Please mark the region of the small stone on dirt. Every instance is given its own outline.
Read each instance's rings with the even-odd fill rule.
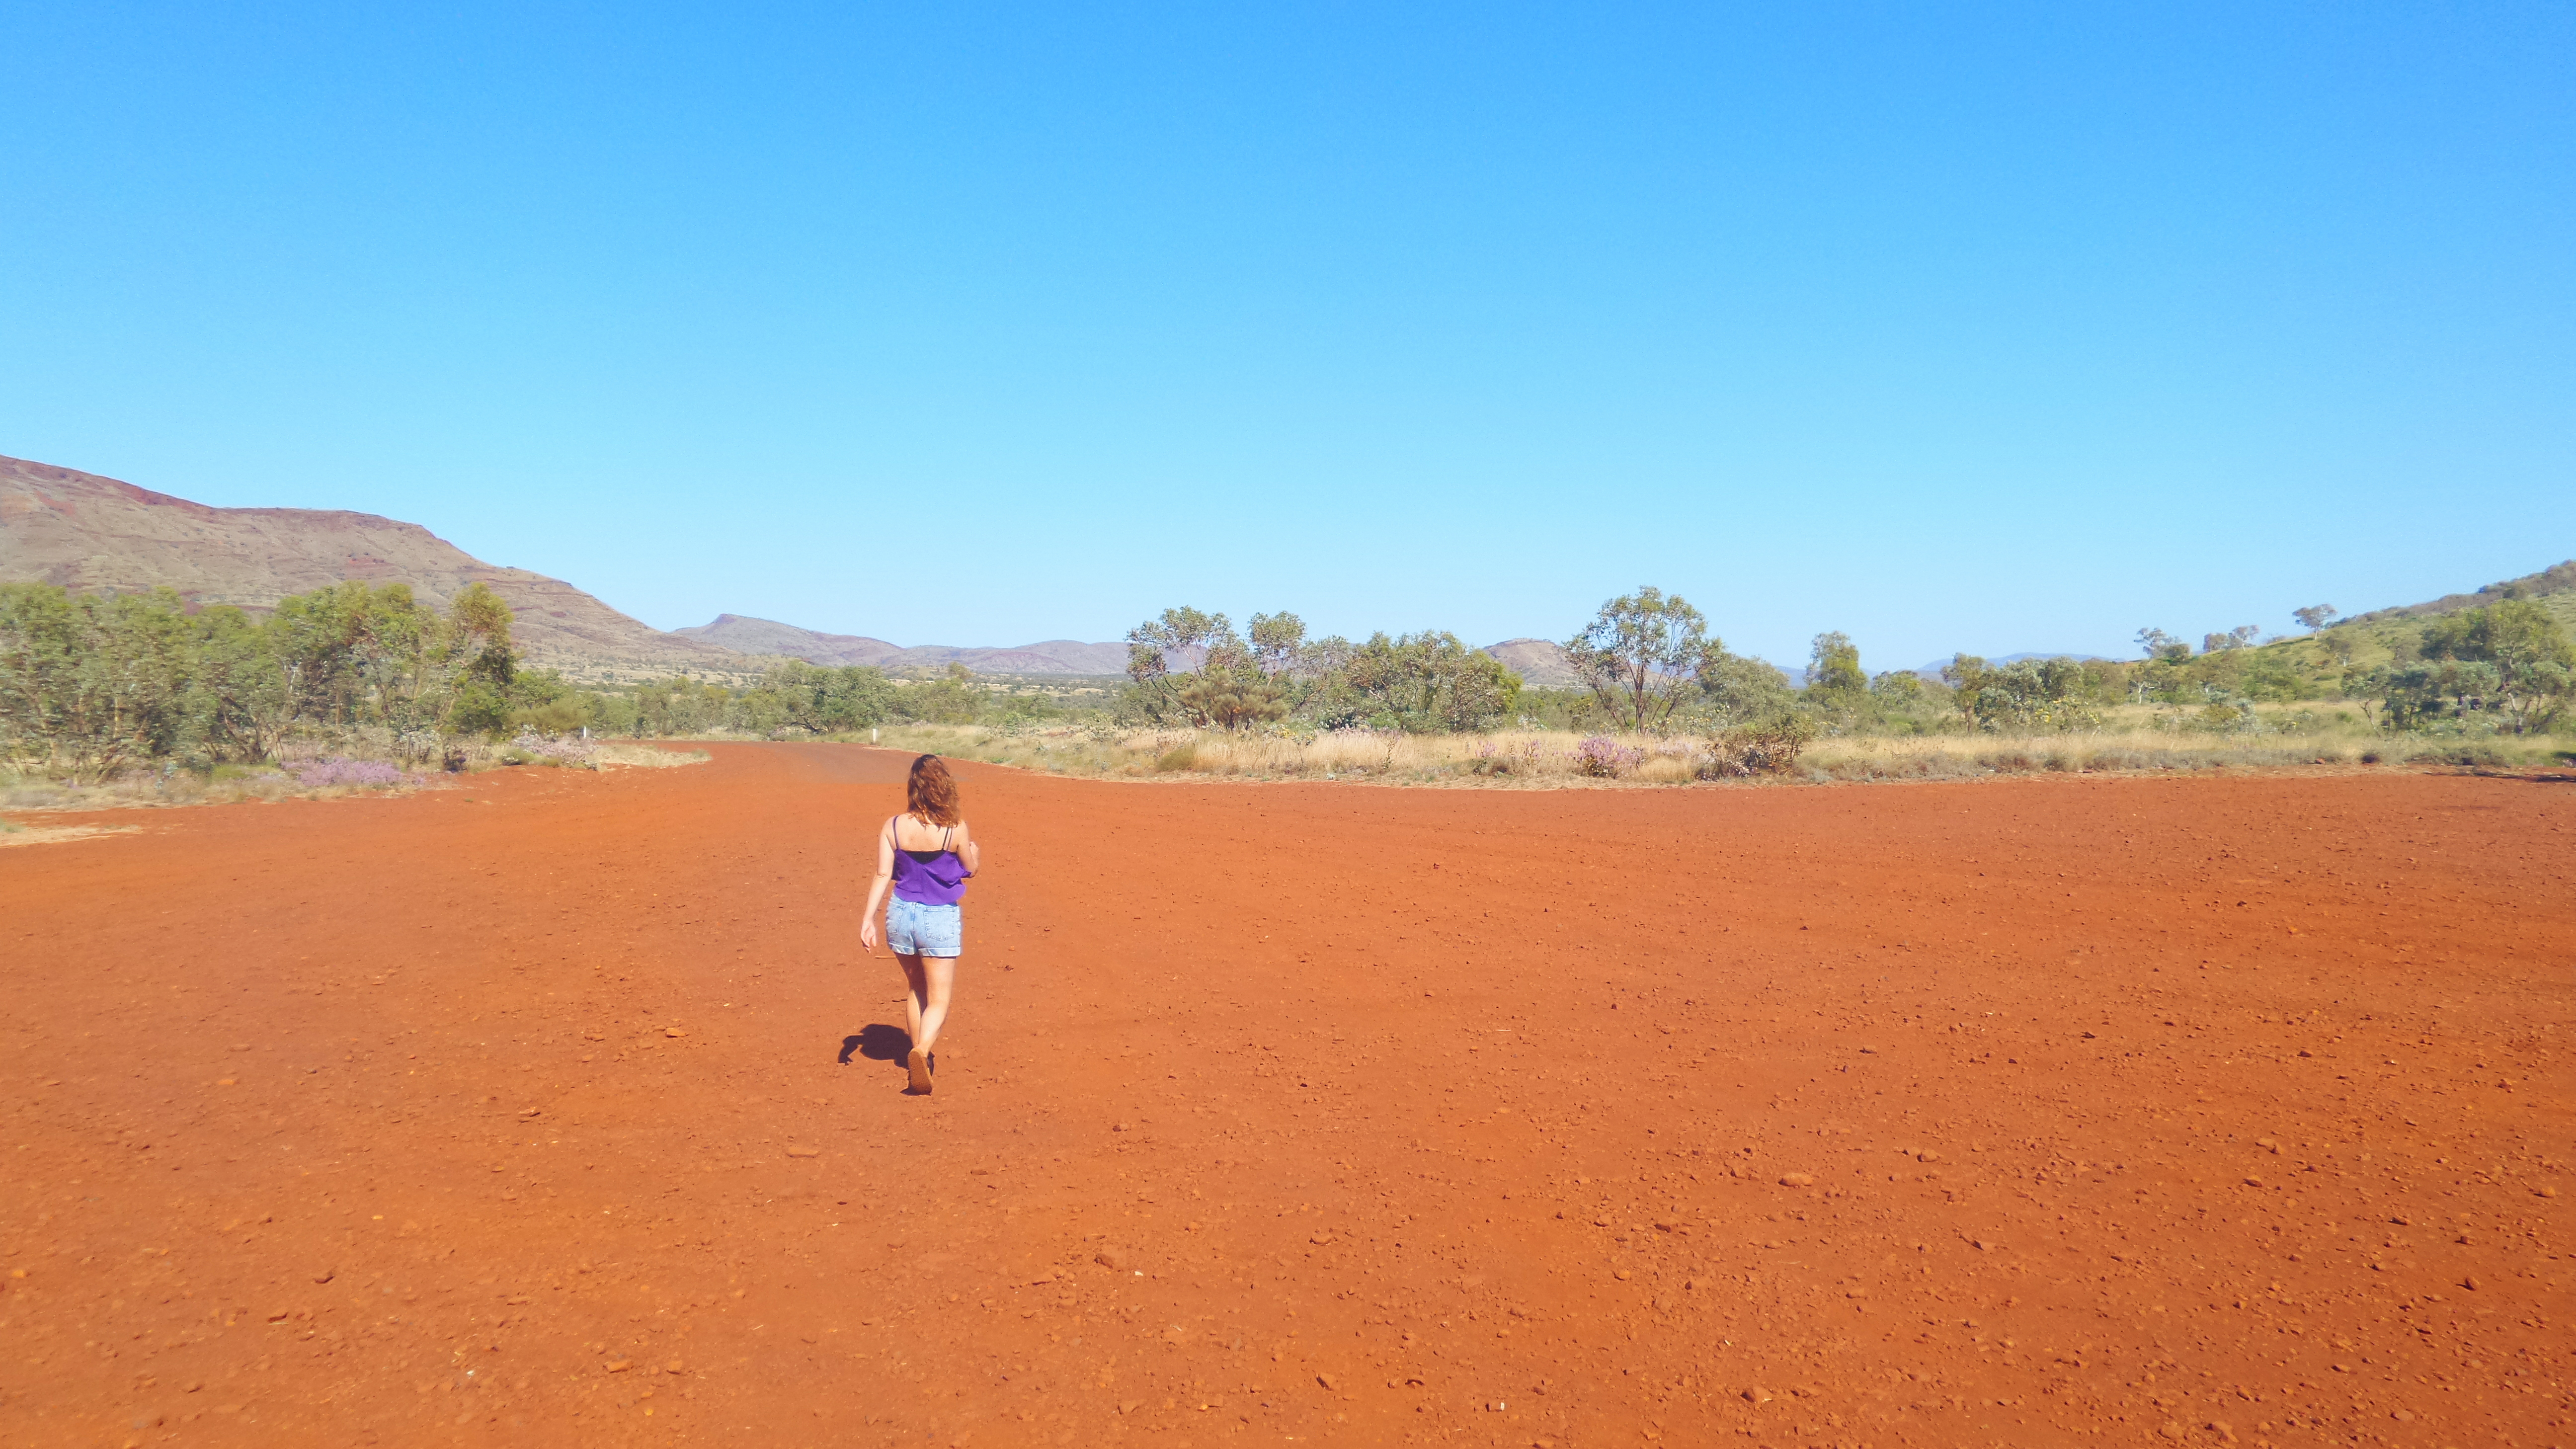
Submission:
[[[673,1359],[664,1364],[664,1371],[671,1374],[679,1374],[685,1371],[683,1360]]]
[[[1782,1175],[1779,1180],[1781,1185],[1792,1187],[1805,1187],[1813,1184],[1814,1179],[1811,1174],[1793,1172]]]
[[[794,1158],[813,1158],[819,1156],[819,1149],[814,1147],[799,1145],[789,1145],[785,1150],[787,1156]]]
[[[1116,1249],[1103,1249],[1095,1255],[1093,1262],[1115,1271],[1123,1271],[1129,1269],[1133,1257],[1123,1251]]]
[[[674,1027],[666,1027],[665,1032],[666,1038],[676,1039],[685,1037],[687,1033],[684,1028]]]

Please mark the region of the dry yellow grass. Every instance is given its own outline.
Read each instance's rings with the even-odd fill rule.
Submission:
[[[1693,737],[1619,737],[1614,743],[1627,753],[1607,777],[1588,767],[1574,732],[1538,732],[1414,736],[1351,731],[1298,735],[1179,730],[1102,731],[1068,727],[1007,732],[972,726],[896,726],[883,731],[884,744],[1023,768],[1082,776],[1369,780],[1411,783],[1535,787],[1702,784],[1713,775],[1707,741]],[[1783,779],[1806,782],[1959,778],[2025,773],[2166,770],[2448,760],[2516,766],[2547,764],[2567,743],[2547,737],[2464,742],[2385,737],[2348,722],[2282,712],[2284,719],[2323,727],[2218,734],[2177,726],[2172,716],[2137,710],[2094,730],[2044,734],[1941,734],[1910,736],[1832,736],[1815,741]]]
[[[635,768],[670,768],[702,763],[712,758],[707,752],[626,741],[603,741],[594,747],[590,762],[596,769]]]

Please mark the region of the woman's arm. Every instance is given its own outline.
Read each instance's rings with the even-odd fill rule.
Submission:
[[[954,848],[969,875],[974,874],[980,870],[980,845],[974,841],[966,824],[961,821],[958,827]]]
[[[890,883],[893,869],[894,823],[890,818],[886,827],[878,835],[876,873],[871,883],[863,912],[860,938],[863,948],[873,956],[878,938],[878,912]]]

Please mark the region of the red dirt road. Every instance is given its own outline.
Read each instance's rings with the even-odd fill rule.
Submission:
[[[1554,793],[1082,783],[965,766],[968,811],[988,849],[937,1094],[904,1095],[895,968],[854,943],[872,826],[898,804],[901,757],[838,746],[738,746],[692,768],[592,776],[530,771],[407,798],[121,814],[147,831],[0,852],[0,1444],[1560,1444],[2572,1444],[2570,1087],[2576,789],[2521,781],[2381,775]]]

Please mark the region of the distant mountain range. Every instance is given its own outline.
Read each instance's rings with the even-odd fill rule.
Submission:
[[[514,639],[527,662],[593,684],[684,674],[736,682],[751,678],[783,656],[833,666],[872,665],[891,670],[935,670],[957,663],[977,673],[1012,676],[1118,676],[1128,663],[1125,643],[1052,640],[1011,648],[899,645],[873,637],[833,634],[727,613],[702,626],[658,631],[560,579],[482,562],[418,525],[357,512],[279,508],[217,508],[74,469],[0,455],[0,582],[46,582],[86,591],[137,592],[168,586],[194,605],[234,605],[256,614],[272,610],[281,598],[350,581],[409,584],[421,599],[441,605],[476,581],[498,592],[514,609]],[[1534,684],[1573,681],[1560,650],[1545,641],[1515,639],[1494,649]]]
[[[748,681],[781,658],[902,670],[938,669],[957,663],[977,673],[1010,676],[1104,677],[1125,672],[1127,645],[1054,640],[1014,647],[900,646],[874,637],[825,633],[728,612],[703,625],[665,632],[651,628],[560,579],[480,561],[418,525],[357,512],[276,508],[217,508],[67,468],[0,455],[0,582],[47,582],[87,591],[131,592],[167,586],[194,604],[232,604],[257,613],[273,609],[280,598],[351,580],[408,583],[422,599],[441,604],[476,581],[498,592],[515,610],[514,637],[527,662],[591,684],[631,681],[682,673],[729,682]],[[2349,623],[2383,624],[2463,609],[2504,597],[2560,596],[2576,590],[2576,560],[2476,592],[2355,616]],[[1485,648],[1535,687],[1572,687],[1581,683],[1559,644],[1537,638],[1516,638]],[[2058,656],[2028,652],[1989,657],[1996,663]],[[1944,659],[1917,671],[1936,679]]]
[[[672,631],[678,636],[748,654],[787,656],[835,666],[872,665],[889,669],[939,669],[956,663],[976,672],[997,674],[1105,676],[1123,674],[1128,661],[1125,643],[1085,643],[1059,639],[1013,648],[930,646],[904,647],[871,637],[822,633],[778,622],[723,613],[708,624]]]
[[[515,611],[514,640],[529,663],[593,681],[690,673],[727,676],[756,674],[762,665],[738,653],[653,629],[559,579],[481,562],[417,525],[356,512],[274,508],[214,508],[93,474],[0,456],[0,581],[53,583],[84,591],[132,592],[167,586],[194,604],[232,604],[257,613],[273,609],[280,598],[345,582],[408,583],[419,597],[442,604],[472,583],[485,583]]]
[[[2082,662],[2107,659],[2106,656],[2058,651],[2027,651],[2002,655],[1984,656],[1986,663],[2000,665],[2030,660],[2064,658]],[[1927,679],[1938,680],[1943,669],[1952,663],[1952,658],[1944,658],[1920,667],[1913,672]]]

